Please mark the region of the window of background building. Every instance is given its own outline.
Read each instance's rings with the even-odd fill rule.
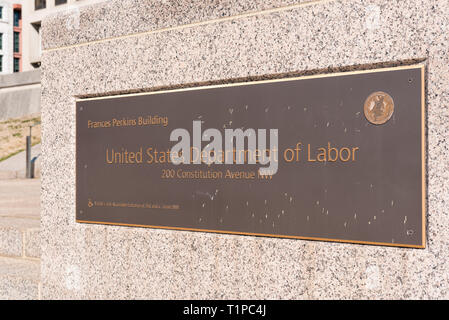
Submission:
[[[3,50],[3,33],[0,33],[0,50]]]
[[[39,68],[40,64],[41,48],[41,22],[37,22],[35,23],[31,23],[32,28],[29,31],[29,44],[32,48],[31,53],[31,57],[30,64],[35,68]]]
[[[4,71],[3,70],[3,57],[4,56],[0,55],[0,72]]]
[[[14,61],[13,72],[19,72],[20,70],[20,59],[18,58],[14,58]]]
[[[35,0],[35,10],[42,9],[46,8],[46,0]]]
[[[0,6],[0,19],[3,19],[3,8],[4,7]]]
[[[13,48],[14,52],[20,52],[20,33],[18,32],[14,32],[14,43]]]
[[[55,0],[55,5],[57,5],[66,4],[67,2],[67,0]]]
[[[19,27],[20,22],[21,18],[21,11],[19,10],[14,10],[14,27]]]

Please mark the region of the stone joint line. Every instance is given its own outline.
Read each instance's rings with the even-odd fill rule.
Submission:
[[[191,23],[177,26],[169,27],[147,31],[139,32],[131,34],[107,38],[80,43],[72,45],[42,49],[43,53],[86,46],[93,44],[99,44],[112,41],[125,39],[148,35],[184,29],[199,26],[235,20],[238,19],[268,14],[297,9],[297,8],[306,7],[319,4],[323,4],[338,1],[336,0],[313,0],[311,1],[275,8],[245,13],[238,14],[231,16],[221,18],[217,18],[208,20]]]

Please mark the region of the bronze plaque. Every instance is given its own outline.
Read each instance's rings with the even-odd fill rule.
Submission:
[[[425,244],[425,197],[424,66],[402,67],[185,89],[77,100],[76,107],[76,217],[77,222],[209,232],[423,248]]]

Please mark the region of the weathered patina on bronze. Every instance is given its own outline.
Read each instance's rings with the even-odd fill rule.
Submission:
[[[134,95],[77,100],[76,165],[76,218],[78,222],[280,237],[421,248],[425,246],[424,75],[423,65],[328,75],[168,91]],[[171,164],[169,150],[176,142],[170,142],[170,132],[179,127],[191,132],[193,121],[200,121],[203,130],[214,128],[223,132],[227,129],[278,129],[279,149],[279,170],[274,176],[260,176],[257,164]]]

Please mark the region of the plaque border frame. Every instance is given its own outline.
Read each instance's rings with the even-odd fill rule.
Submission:
[[[426,94],[425,77],[426,65],[423,63],[419,64],[362,70],[321,74],[286,78],[233,83],[225,84],[194,87],[144,92],[139,93],[125,94],[86,98],[75,97],[75,103],[95,100],[112,99],[124,97],[140,96],[187,91],[192,91],[203,90],[226,87],[243,86],[300,80],[345,76],[359,74],[364,74],[402,70],[421,69],[421,152],[422,174],[421,180],[422,206],[422,237],[420,245],[416,245],[354,240],[299,236],[280,235],[274,234],[254,233],[206,229],[145,225],[98,221],[88,221],[75,218],[75,223],[134,227],[169,230],[212,233],[219,234],[251,236],[274,238],[316,241],[340,243],[395,247],[425,249],[427,234],[426,215],[427,205],[426,200],[427,192],[426,179],[427,175],[426,164],[426,138],[427,134],[426,127],[426,112],[425,114]],[[77,179],[77,171],[75,177],[75,187]],[[76,158],[76,149],[75,147],[75,160]],[[75,141],[77,135],[75,133]],[[75,207],[77,205],[75,200]]]

